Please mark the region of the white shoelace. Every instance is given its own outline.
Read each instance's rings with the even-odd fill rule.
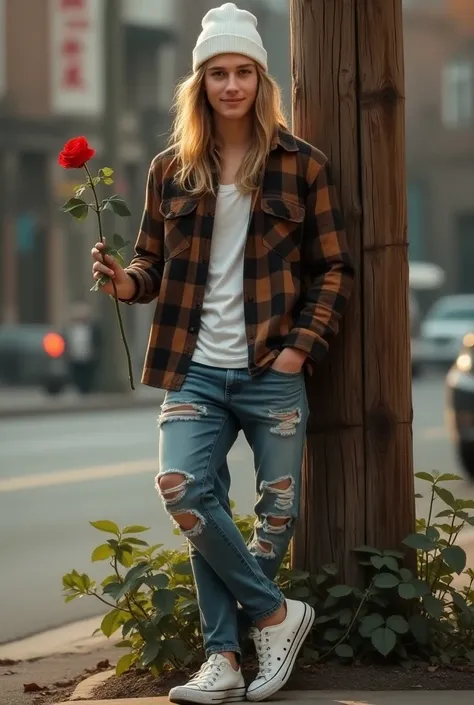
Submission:
[[[265,632],[261,632],[257,629],[253,630],[251,635],[254,639],[256,650],[259,666],[259,670],[257,678],[264,678],[271,673],[271,648],[264,642]]]
[[[222,671],[223,665],[222,663],[210,662],[208,661],[203,664],[198,672],[192,676],[189,682],[206,688],[215,684],[219,676]]]

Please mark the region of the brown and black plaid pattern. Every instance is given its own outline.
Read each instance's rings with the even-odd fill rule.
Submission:
[[[283,346],[304,350],[312,361],[319,362],[327,352],[329,338],[337,333],[339,321],[351,291],[354,274],[353,263],[347,246],[343,223],[327,159],[320,151],[281,128],[277,133],[259,188],[254,192],[245,254],[243,289],[250,373],[255,376],[271,365]],[[137,283],[136,296],[128,303],[148,303],[157,298],[156,310],[149,341],[142,380],[146,384],[160,388],[178,390],[183,383],[196,345],[208,269],[216,200],[213,196],[198,198],[191,197],[174,183],[175,163],[172,152],[168,151],[154,159],[150,168],[144,214],[135,249],[136,253],[127,270]]]

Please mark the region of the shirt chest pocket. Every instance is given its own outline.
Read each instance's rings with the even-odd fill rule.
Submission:
[[[164,218],[164,257],[165,261],[176,257],[190,247],[192,235],[194,231],[196,212],[198,200],[185,197],[167,199],[162,201],[160,207],[160,211]]]
[[[262,207],[264,222],[263,244],[288,262],[299,262],[305,214],[305,208],[296,202],[285,199],[280,196],[274,196],[265,195],[262,199]]]

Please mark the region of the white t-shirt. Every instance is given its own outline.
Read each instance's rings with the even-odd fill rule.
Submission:
[[[235,185],[221,185],[218,192],[210,256],[209,269],[201,315],[201,323],[193,361],[210,366],[222,368],[244,368],[248,366],[248,353],[244,314],[243,283],[244,257],[251,206],[251,194],[241,194]]]

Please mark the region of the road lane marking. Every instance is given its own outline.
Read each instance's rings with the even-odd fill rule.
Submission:
[[[0,493],[4,493],[44,487],[50,487],[118,477],[147,473],[156,473],[158,469],[158,458],[150,458],[141,460],[88,467],[64,471],[0,479]]]

